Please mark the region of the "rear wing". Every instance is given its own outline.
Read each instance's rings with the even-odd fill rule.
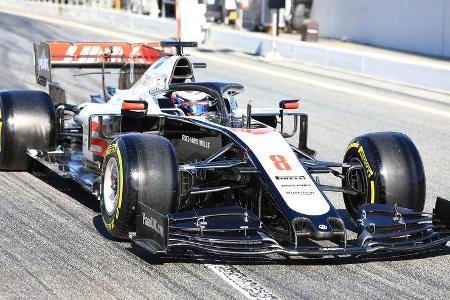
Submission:
[[[44,86],[52,82],[52,74],[51,70],[54,68],[96,68],[100,69],[111,68],[115,68],[119,69],[129,64],[144,66],[149,66],[164,55],[159,44],[147,43],[135,43],[133,44],[121,42],[83,42],[79,43],[59,42],[53,41],[49,42],[34,43],[34,59],[36,82],[41,85]]]

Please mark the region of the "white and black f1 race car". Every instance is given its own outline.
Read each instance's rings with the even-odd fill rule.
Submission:
[[[152,253],[167,253],[175,249],[194,249],[218,254],[257,255],[276,253],[287,256],[305,255],[310,256],[416,251],[442,246],[450,240],[450,202],[439,197],[432,213],[423,213],[425,198],[425,176],[421,158],[413,142],[404,134],[387,132],[365,134],[352,140],[347,149],[342,164],[316,160],[314,151],[307,147],[307,115],[298,109],[298,100],[282,100],[275,109],[256,109],[249,104],[244,110],[238,108],[236,99],[243,89],[241,84],[217,82],[195,82],[193,69],[207,66],[201,63],[192,63],[183,53],[183,48],[197,46],[188,42],[163,42],[159,44],[87,43],[44,42],[35,45],[35,67],[37,83],[49,87],[49,94],[40,91],[12,90],[0,92],[1,122],[0,169],[5,170],[29,170],[36,160],[62,176],[72,178],[99,199],[104,225],[114,238],[129,238]],[[91,96],[91,101],[77,106],[66,104],[65,91],[51,79],[53,68],[99,68],[104,79],[105,69],[120,68],[119,89],[103,87],[103,96]],[[342,217],[327,198],[325,191],[342,192],[348,213],[357,226],[357,238],[350,239]],[[315,176],[326,174],[338,177],[342,184],[337,186],[323,185]],[[299,132],[299,145],[290,145],[286,139]],[[290,119],[293,131],[285,131]]]

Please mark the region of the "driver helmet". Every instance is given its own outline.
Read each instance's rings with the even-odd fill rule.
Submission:
[[[209,98],[207,94],[203,92],[195,91],[177,91],[172,93],[171,98],[171,102],[174,107],[180,109],[187,115],[201,115],[208,111],[209,103]]]

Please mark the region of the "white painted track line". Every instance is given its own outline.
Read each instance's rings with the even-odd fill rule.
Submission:
[[[205,266],[211,270],[222,279],[233,287],[248,299],[254,300],[257,299],[281,299],[258,283],[244,274],[233,266],[229,265],[224,265],[206,264]]]

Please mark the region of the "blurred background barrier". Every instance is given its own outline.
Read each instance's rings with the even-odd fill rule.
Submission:
[[[450,0],[338,0],[315,0],[311,14],[313,18],[319,21],[322,36],[341,40],[345,40],[387,48],[423,54],[433,56],[450,58]]]
[[[164,0],[30,0],[37,2],[47,2],[57,4],[79,6],[96,8],[113,9],[123,9],[133,13],[150,15],[152,14],[156,16],[159,15],[160,9],[159,7]],[[174,0],[168,2],[174,2]]]
[[[340,42],[323,41],[318,43],[302,42],[299,37],[284,34],[279,37],[277,44],[277,50],[284,58],[320,67],[327,67],[414,86],[450,92],[450,62],[442,59],[438,59],[364,46]],[[174,0],[163,10],[158,4],[158,14],[140,15],[126,12],[126,7],[121,10],[114,9],[119,2],[122,8],[122,1],[99,1],[88,0],[62,1],[54,0],[42,1],[20,0],[13,1],[5,0],[0,0],[0,5],[45,16],[56,17],[100,27],[110,28],[112,24],[119,24],[122,29],[158,38],[176,38],[177,28],[175,19],[159,17],[165,13],[169,16],[175,16]],[[272,42],[269,34],[260,32],[251,32],[244,30],[236,30],[228,26],[215,26],[201,29],[208,43],[224,48],[233,49],[256,55],[264,56],[270,51]],[[329,30],[323,21],[319,19],[320,33]],[[403,34],[397,33],[399,42],[403,39]],[[434,46],[446,45],[439,42],[433,41]],[[242,11],[250,7],[241,6]],[[421,34],[416,39],[424,39]],[[386,33],[386,37],[390,37],[390,33]],[[335,1],[342,3],[347,0]],[[160,0],[164,3],[170,0]],[[314,35],[313,40],[318,38]]]
[[[313,2],[313,0],[311,0],[197,0],[198,4],[204,6],[205,16],[208,22],[214,22],[220,24],[231,25],[240,28],[244,28],[250,31],[270,31],[272,22],[272,15],[270,7],[271,1],[283,4],[280,10],[279,27],[286,32],[299,33],[303,23],[309,16]],[[37,2],[46,2],[58,4],[99,8],[112,9],[122,9],[133,13],[149,15],[158,15],[162,17],[175,17],[175,8],[177,0],[29,0]],[[178,3],[182,4],[189,0],[182,0]]]
[[[243,28],[249,31],[270,32],[272,21],[271,3],[277,3],[281,6],[278,24],[282,31],[293,34],[305,41],[316,41],[319,36],[310,39],[306,37],[308,29],[306,24],[312,24],[310,18],[316,25],[312,30],[320,29],[320,37],[340,40],[438,57],[450,58],[450,0],[434,0],[430,1],[418,0],[289,0],[197,0],[207,21],[221,24],[230,25],[239,29]],[[66,5],[108,9],[119,9],[138,14],[166,17],[175,17],[175,10],[176,0],[30,0],[40,2],[47,2]],[[188,0],[179,0],[182,4]]]

